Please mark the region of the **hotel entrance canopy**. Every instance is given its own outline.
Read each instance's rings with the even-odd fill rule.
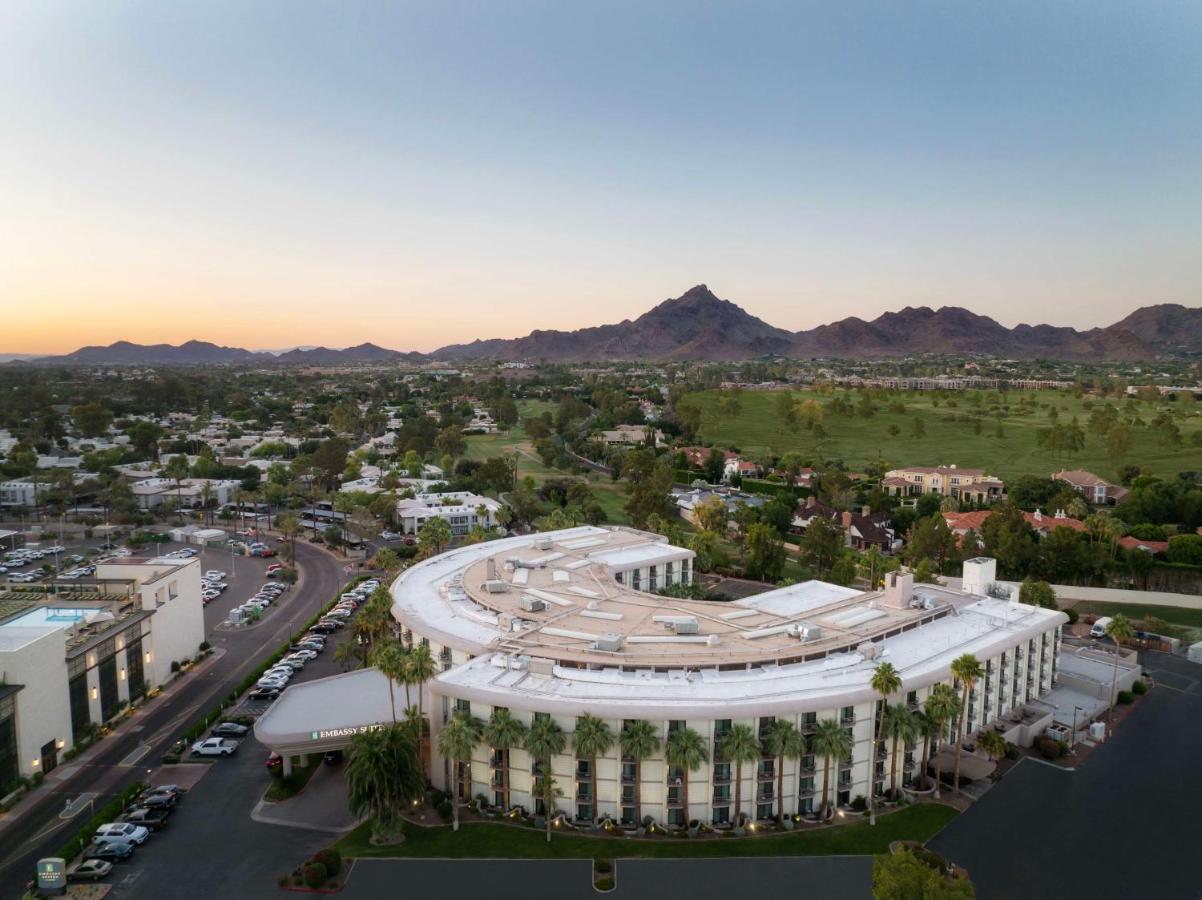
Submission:
[[[259,742],[284,756],[291,756],[346,748],[354,735],[390,724],[393,718],[389,681],[374,667],[289,686],[256,723],[253,730]],[[392,686],[397,718],[401,719],[404,713],[405,697],[403,686],[397,683]]]

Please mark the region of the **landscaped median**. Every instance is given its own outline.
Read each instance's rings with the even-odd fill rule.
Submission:
[[[874,827],[866,819],[800,831],[732,837],[694,839],[670,837],[620,838],[557,832],[548,844],[542,829],[505,824],[464,822],[457,833],[449,826],[426,827],[407,823],[404,827],[405,841],[397,845],[375,846],[370,843],[371,822],[360,825],[334,846],[346,858],[458,858],[462,859],[517,858],[619,859],[624,858],[687,858],[745,856],[873,855],[887,853],[891,842],[903,840],[922,843],[930,839],[958,814],[951,806],[923,802],[880,816]]]

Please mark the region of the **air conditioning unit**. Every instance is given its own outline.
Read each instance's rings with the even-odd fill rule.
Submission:
[[[680,635],[691,634],[699,634],[699,622],[695,619],[682,619],[684,618],[667,623],[668,627],[676,634]]]
[[[876,643],[870,642],[864,642],[857,647],[857,652],[866,660],[875,660],[880,654],[880,648]]]
[[[595,642],[595,649],[610,652],[616,652],[621,651],[624,643],[622,635],[612,632],[600,635]]]
[[[534,548],[542,551],[546,551],[552,548],[553,544],[552,540],[548,538],[538,538],[533,543]]]
[[[799,626],[797,636],[802,642],[811,642],[821,639],[822,635],[822,627],[810,624],[803,624]]]
[[[548,609],[548,605],[545,600],[527,595],[523,595],[520,599],[519,604],[522,609],[529,612],[544,612]]]
[[[494,580],[489,580],[484,583],[484,587],[488,593],[502,593],[508,590],[507,582],[502,579],[496,579]]]

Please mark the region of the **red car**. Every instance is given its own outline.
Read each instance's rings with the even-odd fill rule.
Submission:
[[[282,758],[280,754],[274,751],[269,754],[266,760],[265,765],[269,771],[275,771],[282,768]]]

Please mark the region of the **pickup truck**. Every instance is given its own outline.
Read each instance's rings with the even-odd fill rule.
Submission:
[[[170,813],[169,809],[161,808],[138,807],[120,816],[120,821],[144,827],[152,831],[157,831],[165,827]]]
[[[211,737],[194,744],[191,749],[192,755],[197,756],[230,756],[236,751],[239,745],[239,741],[217,737]]]

